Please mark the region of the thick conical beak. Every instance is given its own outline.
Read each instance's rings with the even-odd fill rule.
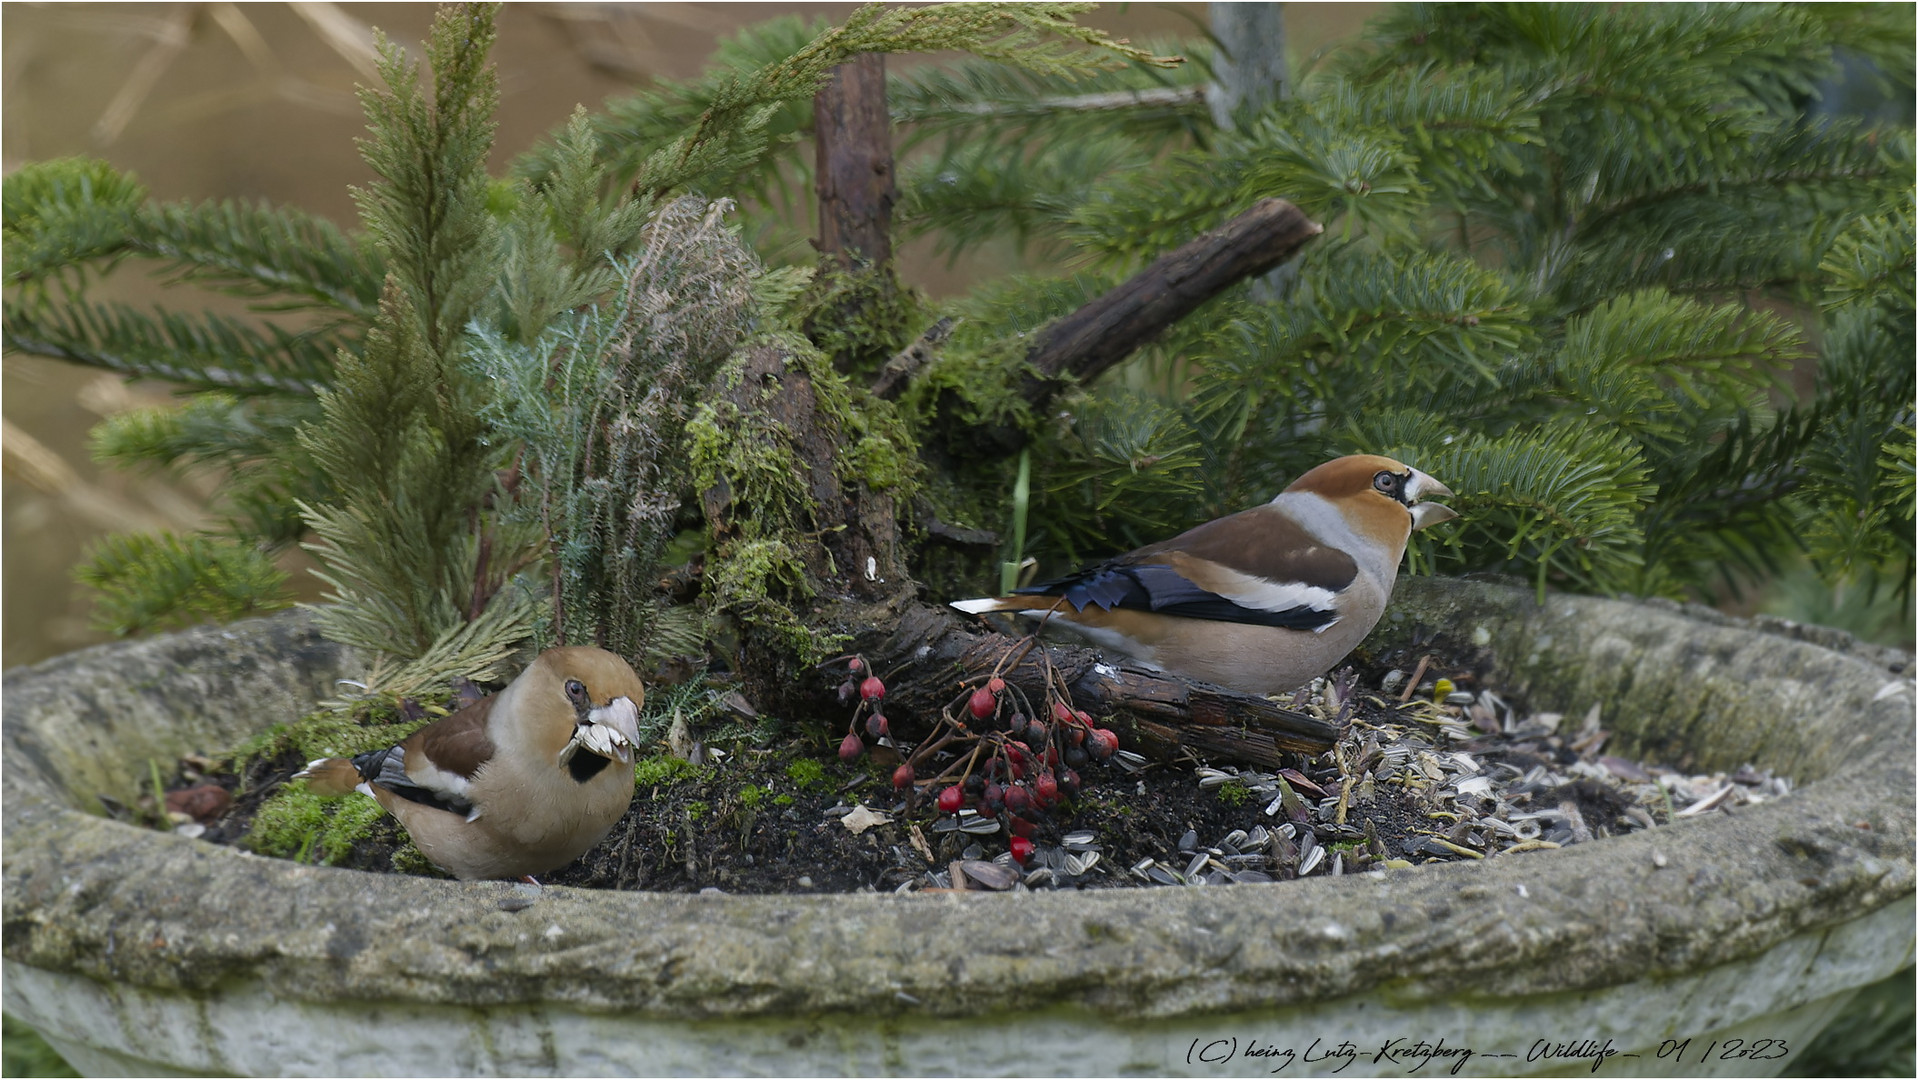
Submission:
[[[1454,494],[1447,486],[1425,473],[1413,469],[1413,480],[1409,487],[1408,494],[1415,504],[1411,507],[1414,531],[1457,518],[1458,514],[1450,508],[1441,504],[1419,501],[1428,498],[1442,496],[1450,496]]]
[[[638,709],[629,698],[621,696],[603,706],[592,709],[575,733],[573,745],[584,748],[603,757],[616,758],[623,763],[631,763],[633,749],[639,738],[637,723]]]

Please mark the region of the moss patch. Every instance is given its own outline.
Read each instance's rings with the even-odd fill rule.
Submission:
[[[709,495],[708,518],[716,533],[705,582],[705,598],[710,607],[762,632],[803,665],[812,665],[837,650],[846,636],[810,626],[802,611],[818,594],[817,581],[847,569],[835,566],[819,541],[823,521],[835,520],[814,503],[812,470],[795,437],[777,417],[786,387],[772,375],[757,390],[743,385],[748,358],[767,348],[777,349],[785,369],[804,377],[812,392],[816,432],[839,450],[831,456],[833,475],[841,490],[885,493],[897,501],[911,498],[921,474],[916,442],[891,404],[874,398],[835,369],[823,353],[799,335],[788,332],[761,336],[739,352],[720,381],[719,393],[703,404],[687,426],[694,483]]]
[[[340,865],[352,855],[357,844],[369,838],[386,813],[377,801],[357,795],[349,798],[325,798],[309,790],[304,781],[293,781],[280,793],[263,803],[244,842],[255,853],[291,858],[296,861],[322,865]]]
[[[890,266],[863,267],[850,271],[841,269],[834,258],[823,259],[801,303],[806,312],[799,323],[804,334],[841,370],[868,378],[930,322],[923,302],[913,291],[903,286]]]

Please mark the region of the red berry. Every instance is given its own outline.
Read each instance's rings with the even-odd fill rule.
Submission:
[[[852,657],[848,663],[848,667],[851,672],[856,673],[864,670],[864,663],[862,659],[858,657]]]
[[[884,683],[877,676],[869,676],[861,682],[859,689],[862,698],[868,700],[882,699],[886,691]]]
[[[892,778],[892,784],[897,789],[905,789],[911,786],[915,778],[914,768],[909,764],[902,764],[895,769]]]
[[[853,681],[849,679],[840,684],[837,690],[839,702],[843,705],[851,703],[857,695],[857,687]]]
[[[839,749],[839,755],[843,761],[850,763],[856,759],[865,751],[866,747],[856,734],[850,732],[842,742]]]
[[[1017,816],[1009,816],[1008,825],[1016,837],[1030,837],[1038,832],[1038,826],[1031,820]]]
[[[941,791],[937,798],[937,805],[940,812],[945,813],[957,813],[963,805],[963,792],[958,786],[950,786]]]
[[[889,723],[886,717],[878,713],[873,713],[868,719],[866,724],[869,735],[876,739],[889,734]]]
[[[1100,728],[1093,731],[1090,736],[1086,747],[1093,757],[1102,760],[1109,758],[1118,749],[1118,737],[1112,730]]]
[[[998,809],[983,803],[977,808],[978,812],[982,817],[989,818],[993,818],[997,817]]]
[[[1088,728],[1092,727],[1092,718],[1085,710],[1076,710],[1073,715],[1079,725]]]
[[[1049,807],[1056,803],[1058,796],[1058,784],[1053,774],[1048,771],[1040,774],[1034,785],[1034,801],[1041,807]]]
[[[1062,722],[1069,720],[1073,713],[1065,703],[1058,701],[1052,702],[1051,710],[1054,718]]]
[[[989,810],[995,812],[1004,806],[1005,788],[995,783],[988,783],[984,789],[982,797],[982,813]]]
[[[983,719],[990,717],[997,707],[997,699],[991,691],[983,688],[976,691],[970,696],[969,709],[974,718]]]
[[[1013,786],[1005,789],[1004,796],[1004,802],[1007,810],[1015,813],[1025,810],[1030,802],[1030,795],[1023,786]]]
[[[990,678],[986,686],[989,691],[996,696],[1003,693],[1006,685],[1003,679],[996,676]]]
[[[1048,747],[1044,754],[1043,760],[1045,765],[1053,767],[1057,767],[1060,763],[1060,754],[1057,747]]]
[[[1010,852],[1014,861],[1023,866],[1030,860],[1034,851],[1034,846],[1032,842],[1023,836],[1014,836],[1010,842]]]

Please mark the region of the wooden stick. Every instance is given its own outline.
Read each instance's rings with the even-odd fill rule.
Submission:
[[[1214,296],[1239,281],[1269,271],[1324,230],[1283,199],[1267,198],[1223,225],[1163,255],[1133,277],[1048,327],[1027,355],[1039,375],[1027,377],[1021,395],[1040,408],[1072,379],[1088,380],[1117,363]]]

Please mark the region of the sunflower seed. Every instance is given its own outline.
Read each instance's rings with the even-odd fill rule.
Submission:
[[[1299,871],[1299,876],[1303,877],[1308,875],[1323,862],[1326,848],[1321,847],[1315,847],[1302,858]]]

